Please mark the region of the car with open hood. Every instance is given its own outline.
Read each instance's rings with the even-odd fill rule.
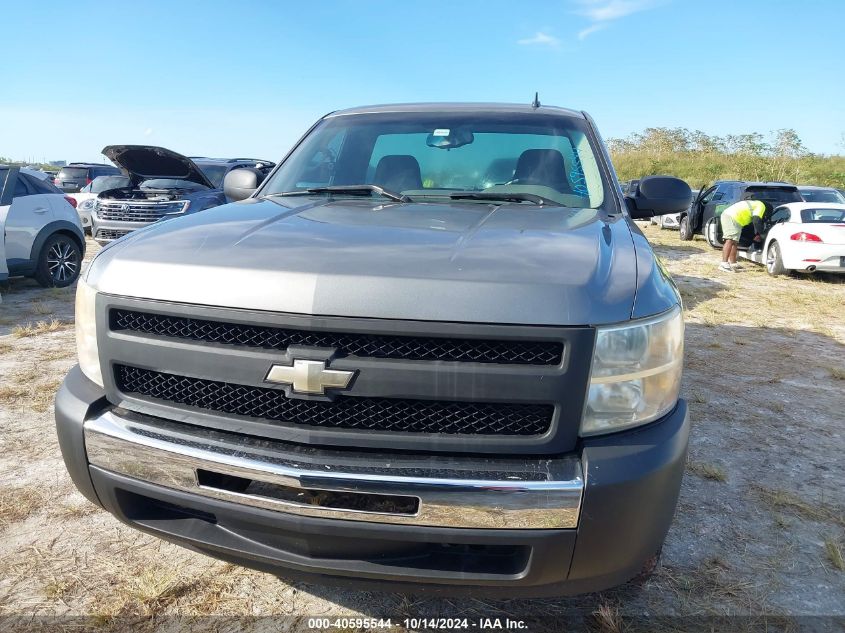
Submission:
[[[99,176],[94,178],[92,182],[81,188],[79,192],[68,194],[68,196],[76,201],[76,208],[79,215],[83,228],[87,233],[91,233],[92,225],[91,214],[97,198],[101,192],[122,187],[128,186],[130,181],[128,177],[121,174],[117,175]]]
[[[233,159],[190,158],[161,147],[136,145],[111,145],[101,151],[128,176],[129,180],[125,185],[100,192],[90,210],[92,234],[97,243],[105,244],[151,223],[209,209],[228,202],[221,185],[227,171],[238,168],[251,168],[261,178],[271,170],[275,163],[258,159],[239,158]]]
[[[633,220],[685,210],[692,196],[688,184],[668,176],[643,177],[623,195],[595,123],[585,112],[532,104],[417,104],[358,108],[332,113],[317,122],[264,181],[254,169],[229,170],[223,188],[237,202],[151,226],[114,243],[97,254],[77,289],[78,360],[56,398],[58,439],[71,477],[84,495],[132,526],[226,560],[315,583],[346,583],[357,588],[499,595],[557,595],[605,589],[653,568],[672,520],[685,464],[689,426],[686,403],[680,396],[684,325],[679,292]]]

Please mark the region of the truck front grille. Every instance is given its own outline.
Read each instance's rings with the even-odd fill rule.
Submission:
[[[115,240],[120,238],[126,235],[132,231],[120,230],[98,229],[95,236],[95,239],[102,240]]]
[[[149,202],[134,201],[130,202],[112,201],[98,201],[96,213],[101,220],[149,223],[154,222],[162,218],[165,214],[183,211],[185,205],[185,201]]]
[[[526,365],[558,365],[562,360],[563,344],[557,341],[495,340],[368,334],[346,332],[314,331],[231,323],[118,309],[112,309],[110,316],[111,330],[125,330],[174,338],[214,343],[283,350],[292,345],[337,348],[339,356],[348,356],[427,361],[450,361]]]
[[[115,365],[115,382],[123,393],[210,411],[299,425],[377,431],[441,434],[499,435],[529,436],[542,434],[549,430],[554,412],[553,405],[532,404],[452,402],[403,399],[341,396],[333,401],[301,400],[288,398],[279,390],[188,377],[122,365]]]

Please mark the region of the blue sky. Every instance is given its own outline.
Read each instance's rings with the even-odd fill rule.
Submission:
[[[98,150],[110,143],[159,144],[189,155],[251,156],[277,160],[313,121],[330,110],[362,104],[417,101],[488,101],[529,102],[537,90],[543,103],[589,110],[605,137],[621,137],[649,126],[681,126],[716,134],[795,128],[810,151],[842,154],[845,128],[845,3],[840,0],[769,1],[759,0],[435,0],[237,1],[171,2],[114,0],[104,3],[76,0],[67,6],[60,4],[3,3],[0,19],[4,55],[0,88],[0,154],[17,158],[82,160],[103,159]]]

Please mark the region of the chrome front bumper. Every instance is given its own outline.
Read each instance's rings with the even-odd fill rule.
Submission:
[[[450,457],[316,449],[159,420],[122,411],[108,410],[84,422],[84,438],[89,463],[101,469],[165,487],[215,499],[297,515],[391,524],[471,528],[547,529],[577,527],[584,487],[581,463],[576,457],[507,459],[479,457]],[[361,499],[379,511],[361,508]],[[247,483],[260,493],[243,487]],[[393,499],[400,501],[391,510]]]

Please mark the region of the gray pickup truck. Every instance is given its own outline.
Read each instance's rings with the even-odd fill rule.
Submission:
[[[653,569],[671,522],[683,473],[689,430],[686,404],[679,396],[683,350],[683,318],[678,291],[632,219],[684,210],[690,202],[687,184],[665,175],[643,178],[623,197],[603,142],[586,112],[532,105],[442,104],[368,107],[330,113],[315,124],[264,181],[256,170],[234,170],[225,177],[226,196],[239,201],[143,229],[101,250],[78,284],[76,315],[79,364],[71,370],[57,396],[55,411],[60,446],[73,482],[86,497],[134,527],[207,554],[279,575],[316,583],[348,583],[358,588],[516,596],[559,595],[601,590]]]

